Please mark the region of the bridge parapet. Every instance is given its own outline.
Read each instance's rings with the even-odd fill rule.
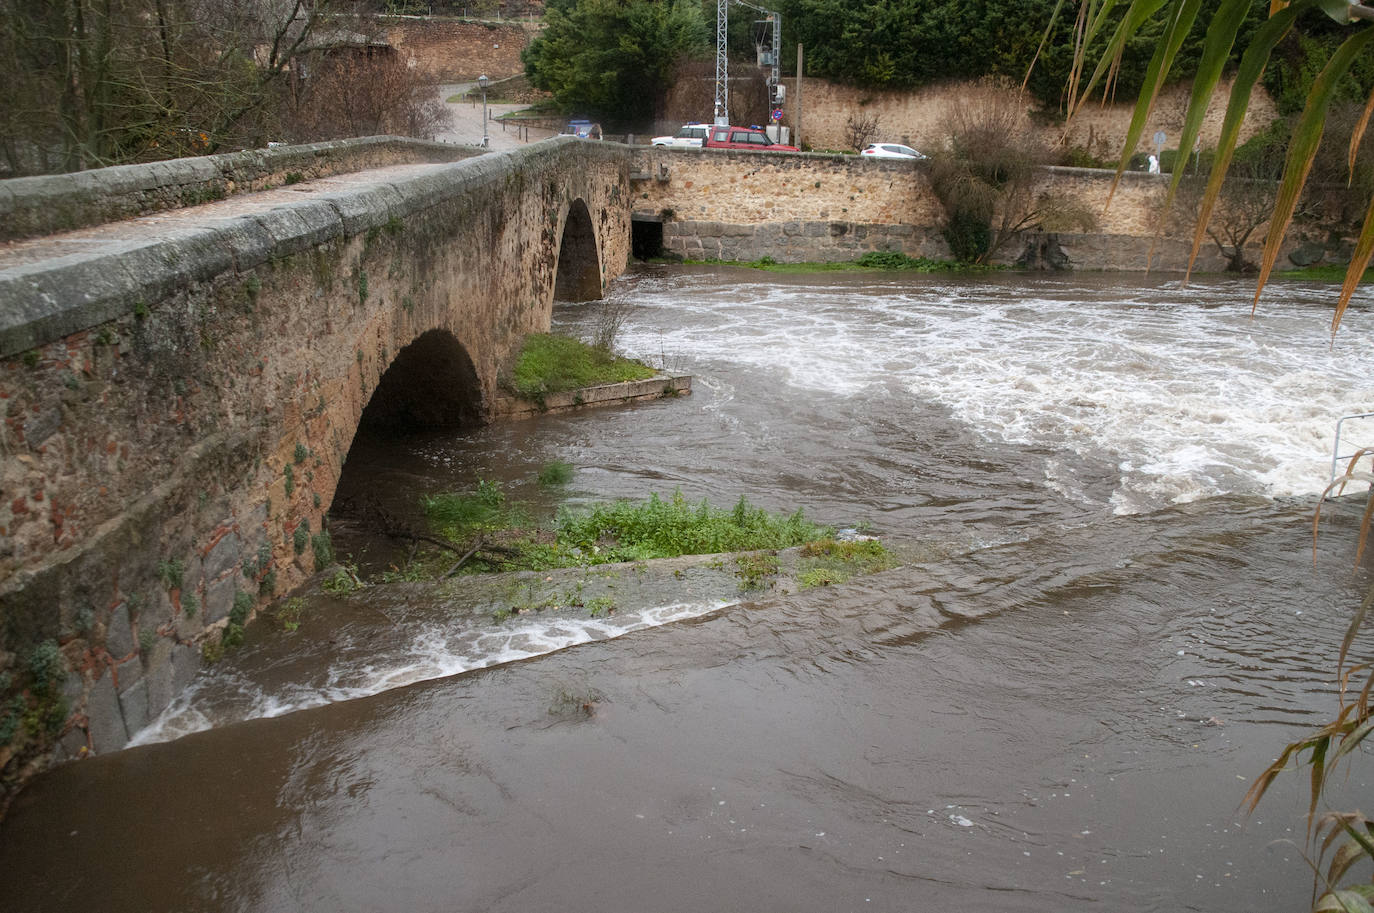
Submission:
[[[215,155],[0,181],[0,241],[31,237],[92,226],[155,212],[207,203],[232,196],[320,178],[400,164],[455,161],[481,154],[478,148],[389,136],[373,136],[301,145],[281,146]]]

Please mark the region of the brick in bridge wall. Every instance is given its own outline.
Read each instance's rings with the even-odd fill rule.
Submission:
[[[434,75],[437,80],[445,82],[471,81],[483,74],[494,80],[522,74],[524,66],[520,56],[537,27],[525,22],[496,22],[425,18],[384,18],[386,40],[418,68]]]
[[[116,748],[168,702],[207,638],[216,638],[240,592],[256,603],[288,591],[316,567],[311,546],[298,550],[297,528],[319,533],[362,411],[397,352],[426,330],[449,332],[474,363],[478,403],[491,401],[501,369],[525,334],[548,329],[560,235],[574,199],[586,200],[597,234],[603,283],[622,271],[628,254],[627,160],[612,147],[564,139],[543,147],[490,155],[402,180],[313,199],[208,228],[200,250],[172,240],[140,259],[142,290],[115,288],[108,300],[71,304],[72,319],[89,322],[0,359],[0,491],[0,672],[20,669],[36,643],[58,641],[69,671],[64,687],[72,713],[59,755]],[[9,306],[26,278],[0,276],[0,324],[32,308]],[[0,745],[0,768],[32,757]],[[60,288],[68,263],[55,265],[51,288]],[[205,257],[202,270],[177,260]]]

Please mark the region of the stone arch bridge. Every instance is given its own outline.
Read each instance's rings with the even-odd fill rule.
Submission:
[[[553,299],[596,299],[626,264],[630,246],[630,159],[625,148],[561,138],[504,154],[385,138],[371,138],[0,183],[0,554],[0,699],[32,684],[43,653],[59,645],[64,679],[27,698],[48,721],[44,737],[14,725],[0,745],[0,768],[9,768],[55,741],[58,757],[116,748],[167,704],[200,664],[198,639],[228,616],[289,589],[317,566],[324,517],[359,423],[443,425],[479,421],[490,411],[501,371],[526,333],[548,330]]]

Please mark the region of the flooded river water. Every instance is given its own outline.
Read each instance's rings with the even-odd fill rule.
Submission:
[[[1339,414],[1374,410],[1368,314],[1353,311],[1333,345],[1327,330],[1332,289],[1286,285],[1251,319],[1248,284],[1096,276],[956,278],[895,274],[773,275],[717,268],[641,269],[616,283],[611,304],[623,310],[622,349],[696,376],[692,397],[363,447],[350,457],[348,483],[412,508],[419,494],[500,479],[511,498],[541,501],[535,474],[552,459],[574,465],[569,501],[682,493],[726,506],[737,499],[927,544],[944,557],[837,587],[736,605],[673,606],[643,619],[512,632],[511,622],[449,638],[431,616],[409,630],[403,606],[379,593],[372,621],[344,612],[332,625],[349,658],[321,669],[261,637],[208,675],[131,749],[50,771],[19,796],[0,832],[0,910],[679,911],[732,910],[1244,911],[1305,909],[1311,880],[1301,857],[1305,804],[1299,775],[1282,778],[1252,818],[1237,814],[1244,791],[1286,742],[1331,712],[1333,651],[1369,576],[1352,568],[1357,504],[1335,505],[1314,564],[1309,526]],[[604,305],[558,306],[555,324],[587,330]],[[1365,768],[1341,785],[1352,803],[1370,795]]]

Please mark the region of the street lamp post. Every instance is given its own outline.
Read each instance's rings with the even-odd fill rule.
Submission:
[[[487,122],[487,103],[486,90],[490,80],[484,73],[478,77],[478,84],[482,91],[483,117],[482,123],[483,129],[482,146],[485,148],[489,146],[489,140]]]

